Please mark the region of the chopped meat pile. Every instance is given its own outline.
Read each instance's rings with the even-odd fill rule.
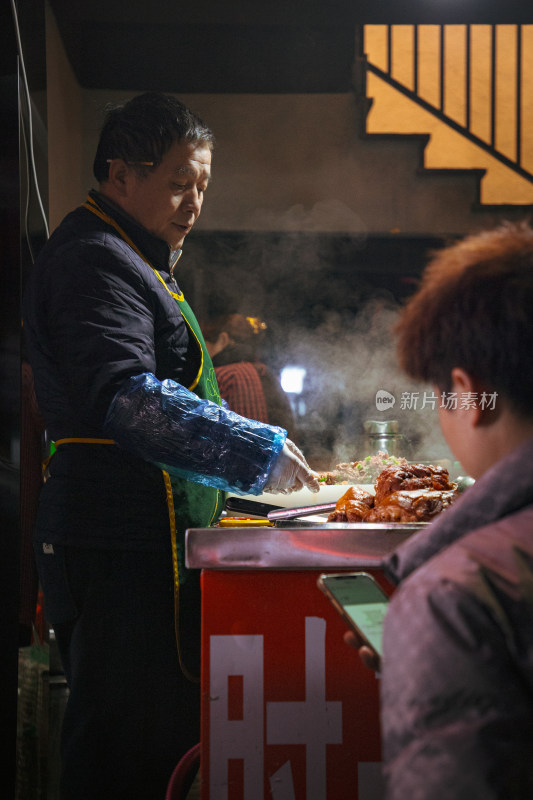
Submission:
[[[385,467],[390,466],[407,466],[408,462],[405,458],[397,456],[392,456],[382,450],[371,456],[370,455],[359,461],[337,464],[334,470],[327,472],[321,473],[319,477],[320,482],[329,485],[356,483],[360,484],[365,483],[373,484],[376,478]]]
[[[388,466],[376,478],[374,496],[363,490],[352,487],[337,501],[336,508],[328,517],[329,522],[424,522],[429,521],[452,503],[458,493],[457,483],[450,483],[448,471],[444,467],[418,464]]]

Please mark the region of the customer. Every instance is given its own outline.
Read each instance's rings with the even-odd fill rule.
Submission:
[[[233,411],[247,417],[283,427],[291,438],[295,438],[294,420],[289,400],[279,382],[268,367],[258,357],[258,345],[267,325],[256,317],[246,317],[238,312],[219,315],[214,315],[202,324],[202,330],[209,353],[212,359],[221,396]]]
[[[317,480],[284,430],[245,419],[221,407],[214,372],[195,319],[176,281],[176,266],[184,240],[199,215],[210,178],[213,135],[179,100],[150,92],[108,112],[93,164],[100,191],[91,191],[85,203],[66,217],[38,257],[25,297],[24,324],[40,410],[56,448],[41,495],[35,534],[35,547],[48,618],[53,626],[70,688],[62,734],[62,800],[163,799],[170,773],[182,754],[199,740],[199,576],[184,567],[184,533],[187,527],[207,527],[221,512],[225,489],[258,494],[264,491],[291,491],[304,485],[317,490]]]
[[[441,397],[439,416],[445,438],[466,472],[477,481],[441,518],[399,547],[385,564],[389,576],[398,585],[386,617],[381,682],[381,713],[388,800],[525,800],[533,797],[533,360],[533,230],[525,224],[474,235],[434,255],[419,289],[408,304],[398,325],[399,362],[410,377],[433,384]]]

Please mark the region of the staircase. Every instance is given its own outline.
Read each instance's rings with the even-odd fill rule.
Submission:
[[[483,206],[527,206],[533,204],[533,25],[365,25],[363,29],[363,58],[368,109],[365,134],[417,134],[427,137],[422,165],[428,170],[472,170],[479,179],[479,203]]]

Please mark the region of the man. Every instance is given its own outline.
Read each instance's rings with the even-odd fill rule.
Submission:
[[[278,425],[287,430],[289,437],[294,438],[294,419],[289,400],[279,382],[266,365],[259,360],[257,352],[261,335],[266,329],[266,324],[255,318],[246,317],[238,312],[211,316],[202,325],[202,330],[208,351],[212,360],[221,396],[236,413],[274,425]]]
[[[525,800],[533,795],[533,358],[533,230],[525,224],[474,235],[434,255],[417,294],[409,302],[398,325],[398,352],[402,367],[412,378],[433,384],[440,399],[439,414],[442,430],[452,451],[476,483],[428,529],[407,540],[386,562],[386,572],[399,587],[394,593],[385,619],[381,688],[382,729],[388,800]]]
[[[220,514],[226,488],[239,492],[292,491],[306,485],[316,490],[318,480],[284,430],[241,417],[221,407],[214,372],[195,318],[176,282],[175,268],[184,240],[199,216],[210,178],[213,134],[193,113],[172,97],[148,92],[108,112],[93,164],[99,189],[61,223],[38,258],[25,295],[24,325],[40,410],[56,449],[41,496],[35,534],[35,551],[49,619],[54,629],[70,690],[62,731],[62,800],[163,798],[170,773],[182,754],[199,740],[199,576],[184,569],[183,547],[185,528],[209,526]]]

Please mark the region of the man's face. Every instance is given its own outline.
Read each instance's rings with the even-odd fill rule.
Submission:
[[[204,194],[210,178],[211,152],[207,145],[175,142],[164,157],[160,165],[144,178],[139,178],[132,168],[128,169],[127,192],[121,203],[124,209],[153,235],[167,242],[172,250],[180,248],[199,215],[201,210]]]

